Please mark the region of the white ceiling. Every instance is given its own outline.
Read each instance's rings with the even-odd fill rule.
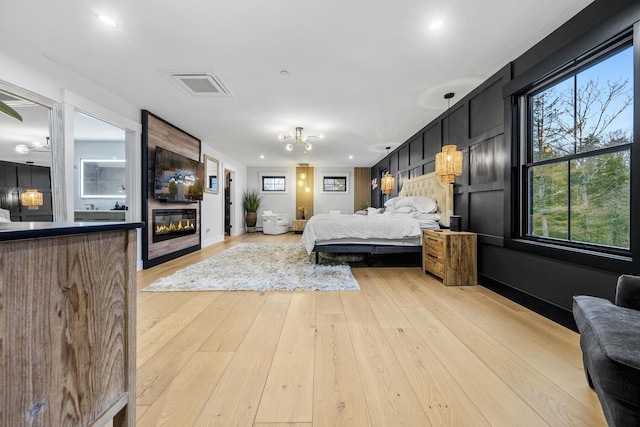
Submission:
[[[593,0],[399,0],[395,1],[279,0],[266,1],[156,0],[64,0],[5,1],[0,8],[0,29],[35,50],[142,109],[146,109],[199,138],[221,152],[249,166],[291,166],[304,160],[315,166],[371,166],[385,156],[385,146],[397,147],[446,109],[445,92],[455,92],[455,102],[589,4]],[[162,73],[173,72],[207,71],[217,76],[233,92],[233,97],[188,97]],[[307,134],[321,132],[326,136],[306,155],[300,147],[289,153],[276,135],[303,126]],[[108,14],[120,24],[115,30],[95,20],[96,14]],[[445,22],[441,31],[429,31],[428,25],[439,18]]]

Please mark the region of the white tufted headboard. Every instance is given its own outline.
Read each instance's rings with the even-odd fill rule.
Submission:
[[[401,196],[417,196],[428,197],[436,201],[437,207],[437,212],[440,216],[440,224],[446,227],[449,227],[450,217],[454,213],[453,202],[453,184],[443,184],[433,171],[432,173],[410,179],[404,182],[402,189],[398,195]]]

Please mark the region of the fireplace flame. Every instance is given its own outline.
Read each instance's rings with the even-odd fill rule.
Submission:
[[[165,234],[173,232],[180,231],[195,230],[195,222],[187,219],[180,219],[177,223],[172,221],[167,225],[162,224],[160,225],[156,225],[155,232],[157,234]]]

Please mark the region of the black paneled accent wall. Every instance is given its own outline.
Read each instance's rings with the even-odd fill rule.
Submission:
[[[478,233],[478,268],[480,284],[495,290],[565,325],[575,328],[571,313],[572,295],[585,294],[613,299],[618,275],[624,273],[640,274],[640,257],[634,252],[632,261],[625,264],[601,262],[585,263],[543,248],[537,251],[523,250],[509,243],[511,237],[514,196],[518,194],[512,186],[512,169],[516,163],[516,143],[511,134],[512,113],[510,92],[537,81],[557,68],[640,21],[640,2],[629,0],[597,0],[524,54],[510,63],[462,99],[456,97],[450,111],[450,123],[446,112],[425,126],[371,169],[372,178],[380,178],[390,162],[390,171],[396,178],[397,187],[391,196],[396,196],[404,179],[434,171],[435,155],[443,145],[456,144],[464,153],[463,175],[457,178],[454,189],[455,213],[462,216],[463,229]],[[632,240],[638,236],[638,221],[639,191],[632,192]],[[636,125],[640,114],[640,67],[636,66],[635,103]],[[381,206],[384,200],[379,188],[371,192],[372,206]],[[638,182],[639,167],[636,155],[632,168],[634,175],[632,184]],[[636,27],[635,43],[640,44],[640,23]],[[639,251],[637,245],[632,242],[632,250]],[[640,132],[635,129],[636,143]]]
[[[16,222],[49,222],[53,221],[51,180],[49,167],[28,165],[16,163],[0,161],[0,208],[6,209],[10,211],[11,221]],[[30,210],[22,206],[20,202],[20,194],[24,193],[27,189],[36,189],[43,194],[43,205],[36,209]]]

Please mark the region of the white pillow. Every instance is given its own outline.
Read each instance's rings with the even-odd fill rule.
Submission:
[[[339,210],[330,210],[329,213],[331,215],[337,215],[341,214],[341,211]]]
[[[400,198],[393,205],[396,210],[402,207],[407,206],[415,208],[414,209],[424,213],[431,213],[436,212],[437,208],[436,202],[430,198],[418,196],[409,196]]]
[[[413,207],[409,206],[404,206],[397,208],[392,212],[396,213],[410,213],[415,211],[415,209]]]
[[[3,217],[0,217],[0,222],[11,222],[11,220],[7,218]]]
[[[374,215],[381,214],[383,210],[380,208],[381,209],[369,207],[367,210],[368,215]]]
[[[384,205],[387,209],[389,209],[393,210],[397,207],[396,204],[399,201],[405,198],[405,197],[400,196],[400,197],[391,198],[386,201]]]
[[[273,215],[273,212],[270,210],[266,210],[264,211],[263,212],[263,216],[266,215]]]

